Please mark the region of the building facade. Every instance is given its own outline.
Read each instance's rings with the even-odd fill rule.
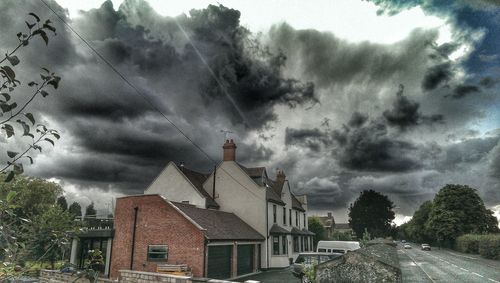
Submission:
[[[111,251],[106,260],[111,278],[116,278],[120,269],[127,269],[145,271],[155,271],[159,264],[188,264],[194,276],[222,279],[232,278],[264,269],[285,267],[290,265],[300,252],[312,251],[313,238],[314,234],[308,231],[307,214],[307,197],[294,195],[283,171],[278,171],[274,179],[270,177],[265,167],[245,167],[236,161],[236,145],[233,140],[227,140],[223,146],[223,161],[209,173],[201,173],[170,161],[167,165],[145,190],[143,195],[118,198],[116,203],[115,218]]]

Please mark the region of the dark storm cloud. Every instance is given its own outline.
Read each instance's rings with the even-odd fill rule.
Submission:
[[[452,97],[457,99],[462,98],[470,94],[479,92],[480,90],[478,86],[472,85],[459,85],[455,87],[453,91]]]
[[[452,67],[449,62],[445,62],[431,67],[429,68],[422,81],[422,88],[427,91],[433,90],[442,85],[447,84],[452,77],[453,73],[451,69]]]
[[[246,139],[248,130],[259,129],[278,118],[273,110],[276,105],[296,106],[317,103],[313,84],[282,76],[282,71],[286,58],[280,53],[272,54],[250,37],[251,33],[239,24],[240,12],[221,6],[210,6],[202,10],[192,10],[190,15],[171,18],[157,15],[145,1],[126,0],[117,12],[110,1],[105,1],[100,8],[81,13],[74,21],[67,19],[66,11],[53,2],[48,3],[62,15],[106,58],[136,86],[160,110],[179,126],[215,160],[220,160],[221,154],[220,129],[230,128],[238,135],[239,161],[257,162],[269,159],[273,154],[272,150]],[[183,161],[191,168],[207,171],[212,167],[211,162],[177,132],[145,101],[99,59],[77,38],[68,31],[40,2],[24,1],[3,1],[0,5],[5,30],[2,35],[9,34],[14,38],[19,28],[25,27],[23,15],[32,11],[55,22],[58,34],[50,40],[48,48],[40,41],[23,49],[20,59],[29,64],[30,75],[41,66],[46,66],[62,76],[61,86],[50,102],[34,104],[34,110],[51,118],[64,133],[62,137],[69,140],[88,156],[69,162],[65,156],[58,156],[60,162],[51,164],[52,168],[35,168],[32,173],[47,177],[68,178],[75,182],[92,182],[103,186],[107,183],[118,185],[122,190],[129,192],[147,184],[155,173],[170,160]],[[132,177],[148,171],[129,185],[125,185]],[[106,161],[96,166],[98,158],[111,158],[114,162]],[[5,41],[8,50],[16,42]],[[135,169],[134,174],[130,174],[129,165]],[[179,25],[183,27],[189,38],[180,30]]]
[[[402,172],[416,169],[421,166],[420,162],[413,157],[416,147],[411,143],[388,136],[388,130],[386,125],[377,121],[370,121],[367,125],[357,128],[346,128],[334,131],[333,138],[338,142],[339,146],[335,153],[340,164],[345,167],[352,170],[369,171]]]
[[[353,113],[348,123],[349,126],[352,127],[359,127],[363,125],[368,120],[368,116],[360,113],[356,111],[356,112]]]
[[[308,148],[315,152],[319,152],[324,146],[328,146],[332,141],[330,136],[326,133],[317,128],[311,129],[300,129],[286,128],[285,133],[285,145],[297,145]]]
[[[419,111],[420,104],[416,102],[411,100],[403,94],[404,86],[400,84],[400,88],[396,95],[396,99],[393,103],[392,109],[384,111],[383,114],[389,125],[398,127],[402,130],[405,130],[409,127],[416,126],[422,123],[427,123],[442,122],[444,118],[442,115],[438,114],[432,115],[430,116],[422,115]]]

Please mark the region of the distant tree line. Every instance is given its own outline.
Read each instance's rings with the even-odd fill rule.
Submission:
[[[448,184],[438,192],[433,200],[424,202],[414,214],[412,219],[399,227],[399,237],[410,240],[415,242],[435,244],[447,247],[454,247],[458,237],[467,234],[478,234],[499,233],[498,221],[491,210],[487,209],[478,194],[476,190],[465,185],[454,185]]]

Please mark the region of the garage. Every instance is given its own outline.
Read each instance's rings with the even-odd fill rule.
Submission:
[[[251,273],[254,271],[254,245],[252,244],[247,244],[245,245],[238,245],[237,250],[237,274],[238,276]]]
[[[227,245],[220,245],[218,246],[208,246],[208,258],[207,277],[215,279],[226,279],[231,277],[231,266],[232,250],[233,246]]]

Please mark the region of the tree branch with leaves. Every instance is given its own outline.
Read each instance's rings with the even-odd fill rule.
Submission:
[[[25,111],[32,102],[38,97],[46,98],[49,94],[48,87],[58,88],[61,78],[46,68],[42,68],[42,73],[40,74],[41,82],[30,81],[27,85],[33,88],[33,92],[21,104],[22,95],[16,93],[21,83],[16,77],[15,68],[21,61],[15,53],[21,48],[26,47],[34,38],[39,37],[48,45],[49,39],[48,32],[52,32],[55,36],[56,29],[52,25],[51,20],[46,20],[43,24],[41,20],[35,13],[28,13],[32,22],[26,21],[27,28],[27,32],[20,32],[17,34],[18,44],[12,51],[6,53],[4,57],[0,60],[0,64],[7,62],[12,66],[4,65],[0,66],[0,78],[1,82],[0,91],[0,130],[3,131],[8,139],[16,135],[18,132],[16,128],[20,128],[21,137],[31,138],[24,150],[18,152],[14,151],[7,151],[8,160],[5,165],[0,166],[0,173],[7,173],[5,181],[8,182],[12,180],[16,174],[20,174],[24,172],[22,160],[26,159],[33,163],[33,158],[28,154],[33,150],[37,150],[42,151],[41,142],[47,142],[54,145],[54,140],[60,138],[59,133],[53,129],[49,129],[44,125],[36,122],[35,116],[31,113]]]

